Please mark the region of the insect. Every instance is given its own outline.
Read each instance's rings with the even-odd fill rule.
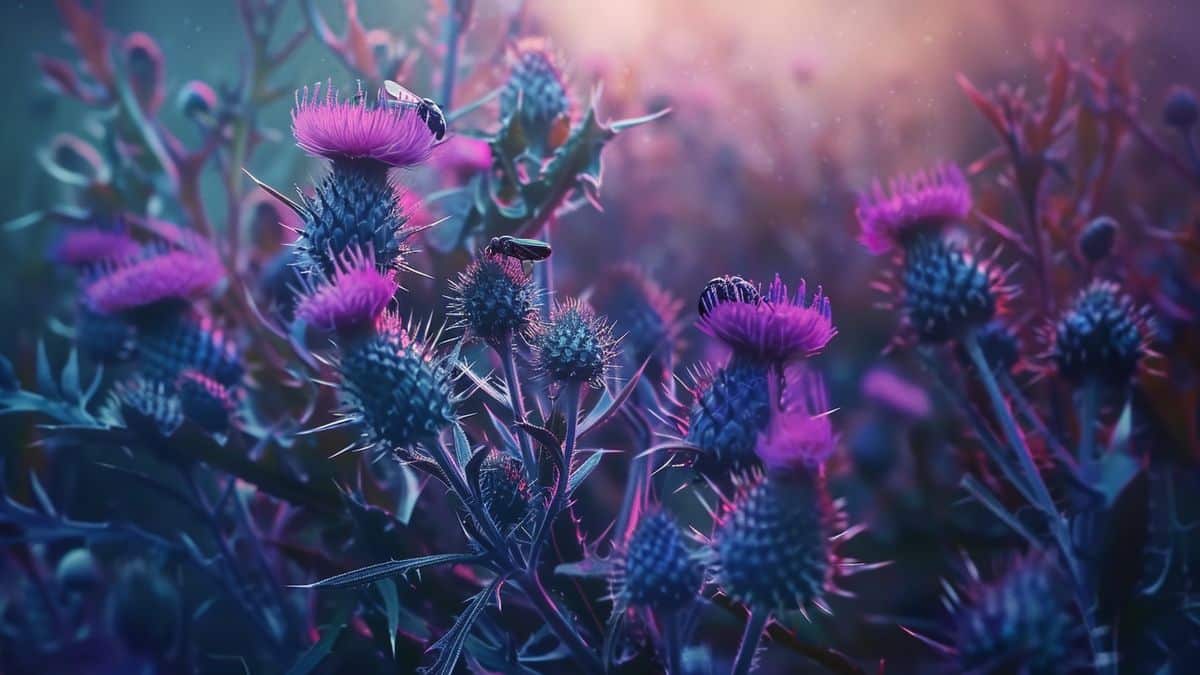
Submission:
[[[491,255],[505,256],[521,261],[523,270],[526,275],[531,274],[533,262],[544,260],[550,256],[552,251],[549,244],[542,241],[515,237],[507,235],[492,238],[484,250]]]
[[[395,81],[385,80],[384,87],[386,93],[394,99],[393,103],[413,108],[438,141],[444,138],[447,127],[446,117],[436,102],[431,99],[420,97]]]
[[[701,317],[707,316],[713,307],[726,302],[740,302],[750,304],[757,304],[762,300],[760,292],[754,284],[739,276],[727,276],[712,278],[706,285],[700,296],[698,304],[698,312]]]

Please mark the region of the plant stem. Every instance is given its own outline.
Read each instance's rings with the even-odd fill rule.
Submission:
[[[510,553],[505,544],[505,539],[501,534],[490,516],[474,496],[473,492],[468,485],[457,463],[452,459],[452,455],[439,438],[436,442],[432,443],[432,457],[449,482],[452,490],[467,510],[488,541],[492,550],[501,557],[505,565],[509,567],[513,566]]]
[[[570,618],[560,608],[545,588],[535,568],[522,575],[522,585],[526,590],[526,595],[552,632],[568,649],[579,666],[589,673],[596,674],[604,672],[601,662],[578,632]]]
[[[747,617],[747,620],[735,660],[731,671],[732,675],[747,675],[751,670],[760,639],[771,613],[764,611],[756,612],[752,610]]]
[[[496,349],[501,361],[506,385],[509,395],[511,412],[515,420],[522,422],[526,421],[526,410],[520,382],[517,372],[513,340],[510,332]],[[517,428],[516,433],[527,478],[531,482],[535,482],[538,477],[538,463],[532,449],[532,444],[527,432]]]
[[[545,542],[552,537],[551,523],[559,513],[566,499],[569,486],[570,470],[576,437],[579,402],[582,384],[576,383],[564,383],[559,399],[562,403],[566,427],[562,450],[562,469],[559,473],[554,493],[545,513],[534,534],[528,566],[531,571],[537,567]]]
[[[461,28],[459,20],[459,15],[455,0],[450,0],[447,5],[444,33],[445,58],[443,66],[443,75],[439,105],[447,110],[451,108],[457,69],[459,44]]]
[[[668,675],[681,675],[682,671],[680,663],[681,651],[683,647],[682,640],[682,627],[680,623],[681,619],[679,611],[672,611],[665,614],[662,619],[663,642]]]

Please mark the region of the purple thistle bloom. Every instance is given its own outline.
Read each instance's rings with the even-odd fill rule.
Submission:
[[[292,113],[292,130],[298,145],[309,154],[335,161],[365,160],[393,168],[410,167],[425,161],[430,155],[435,144],[435,137],[414,107],[388,104],[380,93],[377,103],[369,104],[361,89],[353,100],[339,100],[336,90],[328,85],[322,97],[320,84],[310,90],[307,86],[297,94],[295,107]]]
[[[209,292],[224,279],[224,271],[219,262],[211,257],[184,251],[172,251],[164,254],[123,264],[92,281],[84,291],[91,307],[101,312],[111,314],[139,308],[169,300],[188,300]]]
[[[802,280],[795,297],[789,297],[787,287],[777,275],[760,302],[723,302],[711,307],[697,323],[700,330],[724,343],[737,354],[772,363],[780,363],[814,355],[822,350],[837,333],[832,321],[830,301],[819,289],[810,302],[806,300],[806,285]]]
[[[890,411],[910,420],[919,420],[928,418],[932,412],[932,403],[928,394],[924,388],[889,369],[877,367],[867,373],[860,384],[863,396]]]
[[[883,254],[898,246],[903,248],[916,234],[939,231],[945,224],[965,218],[972,206],[970,188],[961,170],[956,165],[942,165],[931,171],[922,171],[915,174],[892,179],[886,192],[877,180],[869,191],[861,194],[856,212],[862,231],[858,240],[874,255]]]
[[[342,256],[337,263],[338,267],[331,279],[312,286],[299,302],[295,311],[296,318],[325,331],[342,331],[374,323],[395,295],[398,285],[390,274],[381,273],[377,268],[372,256],[355,251]]]
[[[788,375],[788,383],[784,392],[781,408],[774,411],[767,429],[759,437],[755,452],[768,470],[785,471],[821,466],[836,449],[838,440],[831,421],[825,384],[820,374],[793,368]]]
[[[135,257],[139,250],[138,243],[124,233],[95,227],[82,227],[68,230],[57,243],[52,252],[52,257],[55,261],[74,266],[80,266],[105,261],[120,261]]]

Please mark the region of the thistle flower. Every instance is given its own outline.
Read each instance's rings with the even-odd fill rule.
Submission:
[[[838,440],[832,425],[824,381],[819,374],[809,371],[791,373],[779,409],[773,411],[767,428],[759,437],[754,451],[769,472],[789,472],[797,470],[810,470],[821,466],[836,449]]]
[[[156,41],[146,33],[134,32],[125,37],[122,44],[122,50],[131,88],[140,106],[147,116],[153,117],[159,109],[164,99],[165,65],[163,54]]]
[[[156,317],[138,325],[139,348],[138,357],[142,372],[149,377],[165,382],[173,382],[185,370],[194,370],[207,376],[226,387],[235,387],[242,380],[243,370],[235,346],[210,318],[198,313],[180,312]]]
[[[520,524],[529,513],[532,496],[532,491],[526,479],[521,461],[505,453],[492,450],[483,461],[479,475],[479,487],[481,500],[494,522],[502,531],[507,532]]]
[[[101,363],[114,363],[128,359],[132,354],[135,347],[135,331],[132,325],[120,317],[97,313],[85,305],[80,307],[75,325],[75,344],[83,353]]]
[[[787,287],[777,275],[760,302],[724,301],[710,306],[706,314],[702,315],[697,324],[703,332],[721,341],[736,354],[768,363],[778,364],[818,354],[837,333],[832,321],[830,303],[819,288],[810,303],[807,299],[806,285],[802,280],[794,298],[789,296]]]
[[[353,250],[339,258],[337,270],[331,278],[310,285],[295,307],[295,318],[324,331],[345,332],[374,324],[396,293],[398,285],[390,276],[379,271],[373,261],[373,256]]]
[[[236,402],[229,389],[212,378],[196,370],[185,370],[176,380],[175,387],[183,416],[194,422],[207,431],[214,433],[224,432],[229,426],[230,419],[236,408]]]
[[[386,315],[379,320],[375,334],[351,346],[342,353],[336,365],[341,381],[340,390],[344,399],[343,419],[364,425],[364,437],[367,447],[405,451],[417,445],[435,440],[437,435],[457,419],[456,408],[461,398],[455,391],[455,374],[449,357],[436,355],[432,346],[404,329],[394,317]]]
[[[629,538],[617,551],[610,586],[620,608],[633,608],[662,613],[683,609],[696,598],[703,583],[703,568],[686,544],[686,537],[670,514],[660,508],[643,514]]]
[[[605,376],[615,356],[615,347],[617,340],[613,338],[611,325],[596,315],[590,306],[580,301],[573,299],[555,306],[547,323],[537,326],[531,340],[533,348],[533,364],[536,371],[556,382],[575,384],[588,384],[598,388],[603,386]]]
[[[774,613],[796,610],[806,613],[806,607],[815,606],[827,613],[832,613],[824,597],[830,593],[846,594],[835,586],[838,577],[858,568],[872,567],[841,557],[837,548],[861,529],[845,530],[845,518],[827,493],[823,473],[803,470],[754,478],[733,501],[724,505],[724,512],[717,524],[711,542],[715,581],[726,594],[748,606],[752,612]]]
[[[1014,561],[1002,575],[990,582],[982,581],[976,567],[968,560],[968,582],[959,590],[946,583],[945,603],[952,615],[951,644],[941,645],[926,638],[928,642],[953,655],[961,672],[1019,672],[1034,675],[1080,671],[1085,669],[1077,641],[1082,635],[1066,589],[1070,585],[1049,556],[1035,553]]]
[[[326,86],[323,97],[319,83],[310,90],[307,86],[298,92],[292,115],[292,131],[298,145],[309,154],[338,162],[364,163],[383,170],[415,166],[428,158],[435,144],[435,137],[413,106],[391,104],[381,91],[372,104],[360,87],[354,99],[341,100],[333,86]]]
[[[91,307],[100,312],[110,314],[129,311],[172,301],[186,301],[208,293],[224,279],[224,271],[218,261],[209,256],[181,250],[176,250],[146,258],[121,263],[92,281],[83,291]]]
[[[686,426],[685,441],[702,450],[693,467],[703,475],[713,477],[723,476],[757,466],[760,462],[754,451],[759,434],[766,429],[770,419],[768,367],[756,361],[736,357],[714,374],[700,373],[692,390],[693,400]]]
[[[903,285],[903,305],[907,322],[923,342],[940,343],[955,339],[974,329],[983,327],[1001,310],[1011,290],[1003,284],[1004,273],[994,265],[994,259],[980,259],[956,244],[941,238],[923,237],[909,246],[902,273]]]
[[[450,314],[460,319],[457,326],[465,329],[468,337],[480,339],[495,347],[513,336],[523,334],[536,318],[539,299],[539,291],[531,276],[525,273],[520,262],[506,256],[498,256],[485,252],[468,266],[451,285]]]
[[[621,365],[630,373],[649,360],[648,372],[651,376],[672,370],[680,340],[682,301],[667,292],[638,267],[630,264],[623,264],[611,268],[599,286],[596,303],[625,335],[620,352]]]
[[[174,584],[144,561],[138,560],[129,564],[122,570],[112,593],[111,618],[114,631],[131,651],[146,656],[160,658],[170,652],[177,642],[182,615],[182,606]]]
[[[447,139],[432,156],[431,162],[447,182],[458,184],[464,183],[477,173],[489,170],[492,165],[491,148],[486,141],[462,135],[456,135]]]
[[[878,256],[895,248],[906,248],[922,234],[938,234],[947,224],[961,220],[970,212],[972,201],[969,186],[959,167],[952,165],[940,165],[933,170],[892,179],[886,192],[877,180],[872,186],[870,192],[861,194],[856,212],[862,230],[859,240],[870,253]]]
[[[1139,307],[1112,282],[1097,280],[1079,293],[1072,306],[1060,317],[1051,334],[1050,356],[1060,375],[1076,386],[1092,381],[1117,387],[1126,386],[1150,351],[1151,330],[1146,307]]]
[[[520,40],[510,52],[509,59],[511,63],[509,77],[500,95],[500,113],[502,119],[506,119],[519,110],[519,121],[537,150],[545,149],[548,133],[556,121],[569,115],[571,104],[565,76],[547,40],[533,37]]]
[[[885,368],[876,367],[869,371],[861,381],[861,391],[864,398],[877,404],[889,411],[911,420],[927,419],[931,414],[933,405],[926,390],[918,384],[914,383],[895,372]]]
[[[134,258],[139,253],[139,244],[125,233],[97,227],[79,227],[66,230],[53,249],[52,257],[55,261],[72,266],[85,266],[103,262],[119,262]]]
[[[179,400],[164,383],[139,376],[115,383],[102,409],[102,417],[111,424],[129,427],[140,433],[151,436],[169,437],[177,430],[183,420]]]

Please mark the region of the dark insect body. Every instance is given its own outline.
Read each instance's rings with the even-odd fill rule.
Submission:
[[[532,262],[544,260],[551,255],[552,249],[548,243],[532,239],[518,238],[507,235],[493,237],[487,248],[487,252],[496,255],[506,256],[525,262]]]
[[[706,285],[700,296],[698,304],[698,312],[701,317],[707,316],[714,306],[727,302],[738,302],[750,304],[756,304],[762,299],[759,290],[754,284],[739,276],[724,276],[711,279]]]
[[[417,114],[427,126],[436,139],[440,141],[444,138],[447,128],[447,121],[443,112],[436,102],[431,99],[420,97],[396,82],[388,80],[384,84],[385,92],[394,99],[394,103],[414,108]]]

